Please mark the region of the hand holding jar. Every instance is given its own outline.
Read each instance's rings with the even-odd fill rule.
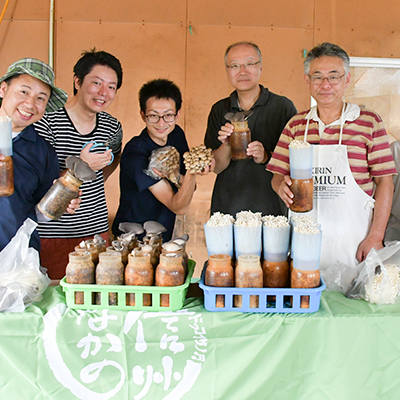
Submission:
[[[250,158],[247,153],[248,146],[251,142],[251,133],[249,128],[247,119],[252,113],[252,111],[245,111],[247,112],[227,113],[224,118],[229,121],[234,127],[233,131],[230,135],[231,159],[235,161],[242,160]]]
[[[83,182],[96,179],[96,173],[82,160],[78,157],[72,156],[67,158],[66,163],[68,170],[58,179],[54,183],[41,200],[37,206],[37,207],[41,213],[54,220],[59,219],[68,209],[68,212],[72,213],[80,206],[80,199],[73,202],[72,200],[77,198],[81,193],[79,189]]]
[[[313,159],[313,150],[312,145],[304,141],[294,140],[289,145],[290,172],[290,176],[292,183],[290,189],[294,195],[293,202],[290,207],[291,211],[296,212],[307,212],[312,210],[313,206],[313,179],[312,175]]]

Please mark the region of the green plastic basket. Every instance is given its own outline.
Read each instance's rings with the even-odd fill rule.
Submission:
[[[65,277],[59,282],[65,293],[67,306],[73,309],[83,309],[87,310],[102,309],[108,309],[138,311],[175,311],[182,308],[186,295],[196,264],[194,260],[189,260],[187,277],[183,285],[171,287],[147,286],[113,285],[79,284],[68,284]],[[160,306],[160,299],[162,294],[169,294],[169,306]],[[135,294],[135,306],[127,305],[126,300],[127,294]],[[150,294],[152,299],[150,307],[143,305],[143,294]],[[76,294],[81,297],[83,292],[83,304],[76,304]],[[115,305],[108,304],[110,295],[117,300]],[[101,304],[95,304],[96,295],[101,297]]]

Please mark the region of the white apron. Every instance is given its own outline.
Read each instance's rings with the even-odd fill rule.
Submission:
[[[344,121],[342,112],[339,145],[313,145],[313,171],[314,187],[313,210],[306,214],[316,219],[321,226],[322,234],[322,240],[320,264],[320,269],[322,273],[338,262],[343,263],[352,268],[358,264],[356,257],[357,249],[362,240],[366,238],[372,219],[374,200],[361,189],[354,178],[349,165],[346,146],[341,144]],[[307,141],[308,122],[303,140]]]

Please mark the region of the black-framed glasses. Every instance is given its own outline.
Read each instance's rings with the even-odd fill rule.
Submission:
[[[169,113],[161,116],[160,115],[150,114],[145,116],[148,122],[151,123],[158,123],[161,117],[166,123],[171,123],[175,121],[176,117],[177,114]]]
[[[324,77],[320,75],[314,75],[312,76],[308,75],[312,83],[317,86],[322,85],[325,80],[326,79],[330,85],[334,86],[335,85],[339,84],[341,80],[346,74],[342,74],[344,75],[333,75],[326,77]]]
[[[232,71],[238,72],[241,68],[242,67],[247,70],[252,70],[256,69],[257,65],[261,63],[261,61],[256,61],[258,62],[249,62],[242,64],[236,63],[228,65],[225,66]]]

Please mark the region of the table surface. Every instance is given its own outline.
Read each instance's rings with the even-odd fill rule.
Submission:
[[[209,312],[203,308],[202,298],[191,297],[186,300],[183,310],[176,312],[125,312],[116,310],[76,311],[66,307],[64,295],[60,286],[49,286],[41,302],[29,307],[22,313],[0,313],[0,398],[30,400],[106,399],[161,400],[264,400],[322,400],[326,399],[343,400],[398,400],[400,396],[400,304],[379,306],[360,300],[351,300],[336,292],[322,292],[320,311],[312,314],[265,314],[226,312]],[[200,293],[192,290],[188,294]]]

